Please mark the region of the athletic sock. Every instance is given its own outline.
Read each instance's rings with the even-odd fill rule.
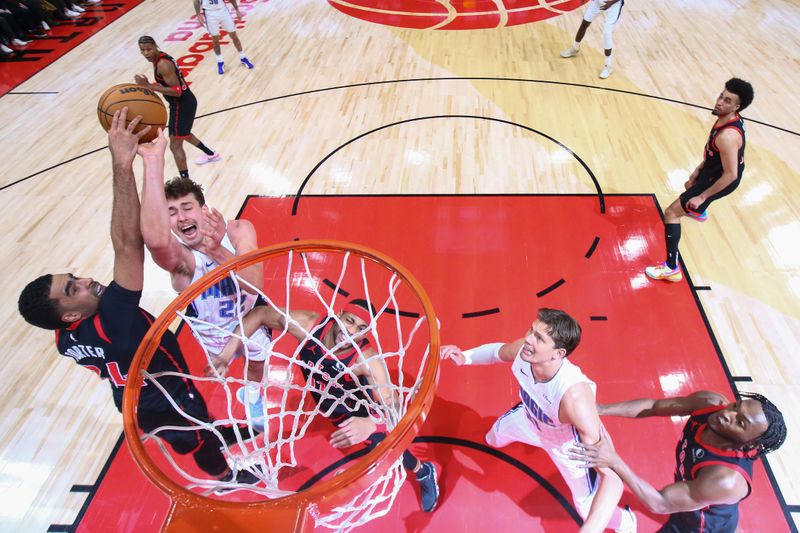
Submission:
[[[246,57],[246,56],[243,50],[239,52],[239,55],[240,59],[245,59]]]
[[[196,147],[205,153],[206,155],[211,156],[214,154],[214,151],[210,149],[201,142],[199,142],[199,143]]]
[[[179,170],[179,174],[181,178],[189,178],[189,173],[188,169],[186,170]]]
[[[221,63],[224,62],[223,57],[221,54],[215,54],[217,63]]]
[[[612,56],[606,56],[604,66],[607,67],[611,67],[612,65]]]
[[[258,383],[248,382],[246,386],[247,397],[248,403],[255,403],[259,400],[260,396],[260,384]]]
[[[678,247],[681,236],[681,226],[678,222],[677,224],[665,224],[665,237],[667,254],[667,258],[666,262],[667,266],[673,270],[677,268],[677,263],[679,254]]]
[[[580,47],[581,43],[575,40],[572,46],[573,49],[578,50]]]

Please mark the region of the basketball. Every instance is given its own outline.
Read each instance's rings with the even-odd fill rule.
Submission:
[[[107,131],[110,129],[114,113],[124,107],[128,107],[127,124],[139,114],[143,117],[135,131],[137,132],[149,125],[151,129],[141,138],[140,142],[147,142],[152,140],[157,136],[159,128],[165,128],[168,116],[167,110],[160,96],[154,91],[135,84],[126,83],[113,86],[104,92],[98,101],[97,112],[101,126]]]

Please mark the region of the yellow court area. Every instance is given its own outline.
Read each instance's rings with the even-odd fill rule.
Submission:
[[[753,83],[756,100],[743,114],[747,121],[747,165],[741,186],[733,195],[712,205],[709,222],[684,221],[681,254],[696,286],[711,288],[696,292],[738,389],[764,394],[780,407],[787,421],[789,438],[768,460],[795,524],[800,524],[800,413],[800,363],[795,353],[800,342],[800,124],[800,3],[776,0],[679,2],[628,0],[614,35],[614,73],[604,81],[597,77],[603,65],[602,20],[590,26],[578,57],[563,60],[558,53],[571,44],[584,8],[540,22],[475,30],[408,29],[358,20],[323,0],[271,0],[248,3],[240,36],[255,70],[240,67],[232,44],[222,46],[229,71],[219,77],[210,50],[186,76],[200,104],[193,132],[224,157],[220,163],[189,167],[193,179],[205,185],[208,202],[232,219],[248,195],[437,194],[595,193],[587,168],[605,193],[654,194],[663,210],[683,189],[684,182],[700,160],[713,117],[709,113],[726,80],[736,75]],[[24,283],[46,272],[70,272],[106,283],[111,280],[113,251],[110,240],[111,172],[105,134],[96,119],[97,97],[113,84],[133,82],[134,73],[153,74],[135,42],[148,33],[174,58],[185,56],[204,31],[185,27],[193,12],[189,1],[147,0],[0,100],[2,234],[3,306],[3,363],[0,409],[0,530],[45,532],[50,524],[72,524],[86,498],[69,488],[94,483],[122,430],[122,419],[111,401],[108,385],[55,351],[52,334],[28,326],[17,313],[16,302]],[[143,307],[156,314],[174,298],[167,276],[147,258]],[[636,339],[620,340],[624,349],[636,350]],[[167,175],[178,174],[168,151]],[[641,309],[642,316],[659,314],[659,308]],[[201,152],[186,146],[190,161]],[[586,164],[565,155],[564,146]],[[435,5],[469,4],[436,0]]]

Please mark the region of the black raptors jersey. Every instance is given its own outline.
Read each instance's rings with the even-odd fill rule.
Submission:
[[[726,128],[734,128],[740,132],[742,139],[742,144],[738,152],[737,157],[738,169],[737,167],[736,181],[742,177],[745,165],[744,161],[745,141],[745,127],[743,119],[736,113],[734,118],[728,122],[719,126],[712,127],[704,151],[704,160],[703,165],[698,176],[698,180],[707,180],[712,183],[718,179],[723,173],[723,167],[720,153],[715,143],[716,136]]]
[[[753,469],[753,463],[746,452],[725,450],[715,448],[701,441],[702,432],[707,428],[707,416],[724,408],[722,405],[699,410],[692,414],[684,428],[682,437],[678,444],[676,451],[677,465],[675,475],[675,482],[693,480],[700,469],[706,466],[720,465],[728,467],[740,473],[750,486]],[[735,533],[738,521],[738,503],[734,504],[714,505],[694,511],[673,514],[661,531],[672,531],[684,533]]]
[[[320,344],[309,338],[300,348],[299,359],[306,364],[301,366],[303,374],[306,380],[313,388],[311,392],[322,413],[335,421],[343,417],[354,416],[364,417],[368,415],[368,411],[365,405],[358,403],[358,399],[366,399],[365,395],[360,388],[360,384],[354,380],[351,374],[343,373],[347,367],[351,366],[358,353],[355,348],[343,355],[338,357],[333,355],[330,351],[322,347],[322,339],[327,332],[335,323],[332,318],[327,317],[322,319],[313,332],[313,336]],[[359,348],[363,351],[369,344],[368,339],[362,339],[358,344]],[[324,391],[324,399],[322,394],[316,391]]]
[[[154,77],[156,82],[165,87],[171,87],[165,81],[163,77],[159,74],[157,66],[160,61],[165,59],[171,62],[175,69],[179,82],[180,89],[183,91],[181,96],[171,96],[164,94],[164,98],[172,105],[178,103],[185,95],[188,97],[189,88],[175,60],[169,55],[163,52],[159,52],[158,58],[154,64]]]
[[[109,382],[117,408],[121,410],[123,392],[129,369],[136,351],[145,334],[154,320],[152,316],[138,306],[142,291],[128,291],[112,281],[101,295],[97,313],[56,332],[56,343],[59,353],[72,358],[80,365],[90,369]],[[171,332],[167,331],[162,338],[160,345],[148,368],[149,372],[173,371],[189,373],[175,337]],[[168,411],[173,409],[160,390],[152,384],[145,384],[141,390],[139,409],[146,411]],[[161,377],[157,380],[173,398],[179,399],[191,392],[188,380],[176,377]]]

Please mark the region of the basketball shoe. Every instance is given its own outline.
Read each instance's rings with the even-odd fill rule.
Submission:
[[[575,56],[579,53],[580,49],[573,46],[570,46],[570,47],[564,50],[559,54],[563,58],[570,58]]]
[[[195,159],[195,163],[199,165],[203,165],[208,163],[220,161],[221,159],[221,155],[215,151],[212,155],[208,155],[204,154]]]
[[[249,69],[253,69],[255,67],[254,66],[249,60],[247,57],[241,57],[240,60],[243,65]]]
[[[435,508],[437,504],[439,495],[439,490],[435,467],[432,462],[421,462],[420,468],[416,473],[417,480],[420,486],[421,494],[421,505],[424,512],[432,512]]]
[[[263,401],[260,395],[257,401],[253,402],[245,401],[246,393],[246,387],[242,387],[236,392],[236,397],[239,402],[246,406],[246,414],[254,429],[259,432],[263,432],[265,420],[264,416]]]
[[[222,61],[218,61],[217,64],[218,75],[223,75],[225,71],[224,68],[224,62]]]
[[[603,79],[607,79],[611,74],[613,72],[613,68],[610,66],[604,66],[604,68],[600,71],[599,76],[599,78]]]
[[[694,212],[696,211],[687,210],[686,212],[689,217],[700,222],[705,222],[708,218],[707,210],[702,212],[703,213]]]
[[[646,275],[652,279],[657,280],[663,280],[673,282],[678,282],[682,280],[682,274],[679,268],[671,269],[665,262],[658,265],[646,267],[645,270]]]

